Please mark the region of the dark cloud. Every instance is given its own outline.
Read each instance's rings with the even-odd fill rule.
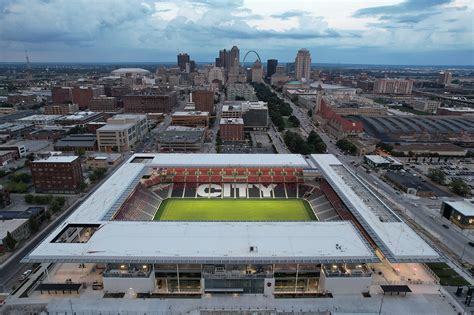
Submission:
[[[288,11],[278,14],[271,15],[272,18],[276,18],[284,20],[288,20],[289,18],[296,17],[300,17],[306,15],[306,13],[301,11],[293,10],[289,11]]]
[[[371,7],[358,10],[352,15],[355,17],[362,17],[375,16],[397,14],[401,14],[414,13],[434,7],[452,2],[454,0],[406,0],[400,4],[383,6]]]

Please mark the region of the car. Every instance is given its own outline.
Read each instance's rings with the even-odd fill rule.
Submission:
[[[446,229],[449,229],[449,226],[445,224],[443,224],[442,227]]]
[[[472,247],[474,247],[474,242],[468,242],[468,245]]]
[[[28,277],[32,272],[32,270],[28,269],[30,270],[26,270],[25,273],[24,271],[20,277],[20,281],[23,281],[28,278]]]

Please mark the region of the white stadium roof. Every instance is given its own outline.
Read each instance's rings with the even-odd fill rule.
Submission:
[[[440,259],[439,254],[434,250],[390,209],[379,199],[350,171],[333,155],[327,154],[311,155],[314,162],[345,204],[367,231],[388,258],[395,261],[411,260]],[[340,172],[336,172],[336,167]]]
[[[350,222],[164,222],[136,222],[112,221],[105,224],[85,243],[51,243],[54,235],[50,235],[28,258],[32,261],[86,261],[129,262],[134,261],[160,263],[185,261],[199,263],[218,261],[254,261],[270,263],[277,260],[284,261],[316,262],[321,261],[376,261],[376,257]],[[254,251],[250,251],[250,246],[254,246]]]
[[[312,155],[309,160],[300,155],[281,154],[135,154],[119,168],[78,207],[61,225],[23,260],[35,262],[73,261],[92,262],[194,262],[231,261],[332,262],[343,261],[364,262],[379,261],[352,222],[218,222],[110,221],[145,173],[151,168],[192,167],[295,167],[307,169],[319,169],[368,232],[387,256],[395,260],[431,260],[439,258],[438,254],[404,223],[393,214],[393,222],[381,222],[344,180],[332,169],[332,165],[342,165],[333,155]],[[96,224],[101,226],[86,243],[64,243],[52,242],[69,224]],[[250,245],[258,249],[254,252],[249,252]],[[136,157],[145,162],[135,161]]]

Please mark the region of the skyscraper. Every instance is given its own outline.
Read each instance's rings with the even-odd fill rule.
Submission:
[[[275,73],[276,73],[276,69],[278,64],[278,60],[274,59],[268,59],[267,62],[267,72],[266,77],[269,78]]]
[[[181,53],[177,55],[177,64],[181,71],[186,71],[186,64],[189,64],[190,62],[190,56],[186,53]]]
[[[452,77],[452,73],[448,71],[442,71],[444,72],[440,72],[438,78],[438,83],[443,85],[445,86],[449,86],[451,83]]]
[[[262,63],[257,59],[254,64],[251,71],[251,82],[260,83],[262,83],[263,71]]]
[[[309,50],[305,48],[303,48],[298,51],[295,61],[295,76],[297,80],[306,80],[306,81],[310,79],[311,61],[311,56]]]

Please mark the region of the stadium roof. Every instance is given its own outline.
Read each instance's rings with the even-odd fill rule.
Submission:
[[[115,221],[106,223],[85,243],[53,243],[54,234],[45,239],[28,258],[29,261],[86,262],[142,262],[147,263],[190,262],[199,263],[216,262],[262,262],[271,263],[276,261],[289,262],[316,262],[325,261],[330,262],[341,261],[354,262],[377,261],[377,258],[350,222],[189,222],[158,222]]]
[[[302,155],[284,154],[167,154],[135,154],[119,168],[99,187],[52,233],[26,257],[24,261],[63,262],[182,262],[208,263],[215,262],[342,262],[367,262],[379,260],[351,221],[333,222],[221,222],[109,221],[127,199],[142,177],[151,168],[192,167],[284,167],[319,168],[347,206],[388,258],[400,261],[435,260],[439,255],[389,209],[370,209],[358,195],[364,187],[360,182],[357,194],[347,181],[351,175],[336,173],[345,170],[340,162],[333,155],[313,155],[307,160]],[[69,224],[96,224],[100,226],[86,243],[66,243],[52,242]],[[258,249],[253,252],[248,249],[252,246]],[[368,190],[362,194],[370,194]]]
[[[374,194],[368,188],[359,178],[345,167],[334,155],[327,154],[311,155],[312,160],[318,167],[332,187],[369,234],[389,260],[394,261],[435,260],[440,258],[439,254],[433,249]]]

